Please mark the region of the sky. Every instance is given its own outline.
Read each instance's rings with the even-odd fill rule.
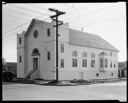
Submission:
[[[6,5],[2,5],[2,39],[3,37],[2,44],[2,57],[8,62],[16,62],[17,60],[17,41],[16,37],[17,33],[21,33],[24,30],[26,30],[30,23],[33,17],[34,18],[39,19],[44,21],[51,22],[50,16],[55,14],[54,13],[54,12],[49,11],[48,8],[53,8],[65,12],[65,14],[59,17],[59,20],[63,21],[64,23],[68,22],[70,28],[76,29],[81,31],[83,27],[83,31],[86,32],[92,33],[100,36],[111,44],[118,49],[119,49],[118,57],[118,61],[125,61],[127,60],[126,41],[126,2],[117,2],[113,3],[26,3],[13,3],[9,4],[8,2]]]

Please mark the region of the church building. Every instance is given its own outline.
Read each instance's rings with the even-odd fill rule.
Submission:
[[[100,36],[85,32],[76,30],[69,28],[69,24],[65,22],[65,24],[59,26],[58,33],[59,31],[58,44],[58,79],[61,80],[66,80],[81,79],[85,80],[94,79],[101,79],[118,78],[118,54],[119,50],[117,49],[109,43],[102,38]],[[21,34],[17,34],[17,78],[41,79],[48,80],[56,80],[56,28],[52,26],[56,25],[55,24],[55,20],[49,23],[41,20],[33,19],[32,20],[29,26],[25,32],[24,30]]]

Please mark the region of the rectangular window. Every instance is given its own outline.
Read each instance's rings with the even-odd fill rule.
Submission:
[[[114,68],[116,68],[116,64],[114,64]]]
[[[72,61],[72,67],[77,67],[77,59],[73,58]]]
[[[47,60],[50,60],[50,51],[48,51],[47,54]]]
[[[91,60],[91,67],[95,67],[95,60]]]
[[[47,31],[47,35],[49,38],[50,34],[50,28],[48,28]]]
[[[82,64],[83,67],[87,67],[87,60],[85,59],[83,59]]]
[[[111,61],[110,66],[112,69],[112,63]]]
[[[64,44],[59,45],[61,46],[60,49],[61,53],[64,53]]]
[[[23,62],[22,61],[22,59],[20,55],[19,57],[19,63]]]
[[[60,63],[60,67],[63,68],[64,68],[64,59],[61,59]]]
[[[19,37],[19,44],[21,44],[21,37]]]
[[[100,61],[100,67],[103,68],[103,58],[101,58]]]
[[[108,67],[108,61],[109,60],[105,59],[105,67]]]

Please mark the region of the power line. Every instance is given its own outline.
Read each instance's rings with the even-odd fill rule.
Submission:
[[[8,34],[3,36],[5,37],[12,36],[10,34],[16,35],[14,34],[19,31],[16,30],[11,33],[6,33]],[[26,22],[25,23],[17,27],[17,29],[20,29],[18,30],[23,29],[19,27],[25,26],[27,25],[25,24],[29,22]],[[42,20],[45,20],[49,18],[49,17],[45,18]]]
[[[24,18],[12,15],[6,13],[6,15],[4,12],[5,15],[13,17],[18,18],[25,20],[27,18]]]
[[[9,39],[2,39],[7,41],[8,40],[13,40],[18,38],[11,38]]]
[[[16,29],[22,26],[23,26],[30,21],[30,20],[26,22],[15,28],[13,29]],[[11,32],[9,31],[8,31],[4,33],[5,35],[6,33],[9,34],[7,32]],[[39,17],[41,15],[43,14],[40,14],[40,15],[36,17],[35,18]],[[46,19],[47,19],[47,18],[46,17]]]
[[[24,6],[20,7],[16,7],[15,5],[9,7],[16,9],[17,10],[23,11],[21,12],[27,13],[27,14],[31,12],[33,14],[43,13],[44,14],[49,16],[50,14],[42,12],[36,9],[36,8],[33,10],[27,7],[22,7]],[[32,8],[34,8],[33,6]]]
[[[26,23],[22,24],[14,29],[16,29],[15,31],[11,31],[11,33],[4,33],[8,35],[4,35],[2,36],[6,37],[10,34],[11,34],[17,31],[17,29],[20,29],[18,28],[22,29],[20,28],[27,25],[26,24],[29,22],[24,22]]]

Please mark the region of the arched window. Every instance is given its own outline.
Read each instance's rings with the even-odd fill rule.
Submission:
[[[95,54],[93,53],[91,53],[91,67],[95,67]]]
[[[87,61],[86,56],[87,58],[87,53],[85,52],[83,52],[82,57],[83,57],[82,62],[82,67],[87,67]]]
[[[87,57],[87,53],[85,52],[83,52],[82,57]]]
[[[73,51],[72,54],[73,57],[76,57],[74,58],[72,58],[72,67],[77,67],[77,57],[76,59],[77,55],[77,51]]]
[[[77,57],[77,51],[73,51],[72,54],[73,57]]]
[[[32,55],[39,55],[40,54],[38,49],[36,48],[35,48],[32,53]]]
[[[95,58],[95,54],[93,53],[91,53],[91,58]]]

